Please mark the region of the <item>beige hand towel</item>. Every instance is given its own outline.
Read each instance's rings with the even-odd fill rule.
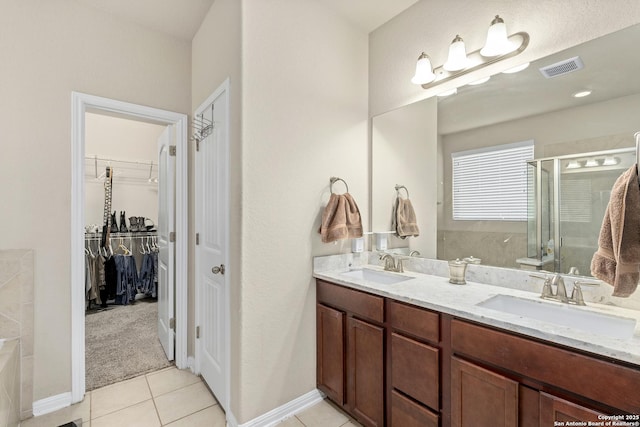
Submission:
[[[628,297],[636,290],[640,276],[640,189],[636,164],[621,175],[614,184],[600,233],[598,243],[599,247],[591,262],[591,271],[593,275],[614,287],[613,296],[622,297]]]
[[[411,236],[419,237],[419,229],[417,223],[416,215],[411,202],[409,199],[405,199],[400,196],[397,196],[392,221],[393,222],[392,226],[395,231],[397,236],[404,239]]]
[[[357,205],[352,196],[348,193],[338,195],[332,193],[328,203],[323,212],[322,217],[322,223],[319,231],[322,238],[322,242],[327,243],[342,239],[362,237],[363,232],[360,213]]]

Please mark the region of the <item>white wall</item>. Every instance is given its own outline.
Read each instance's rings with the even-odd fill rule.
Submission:
[[[180,112],[188,112],[190,108],[190,44],[129,24],[74,0],[41,1],[37,0],[3,0],[0,5],[0,55],[3,59],[0,74],[2,131],[0,165],[0,199],[3,203],[1,248],[29,248],[34,250],[35,268],[35,301],[34,396],[37,400],[71,391],[70,331],[71,327],[70,289],[71,133],[71,91],[77,91]]]
[[[322,244],[318,233],[321,212],[329,197],[329,177],[342,177],[359,206],[367,228],[368,208],[367,89],[367,35],[314,0],[244,0],[243,4],[242,171],[242,255],[240,355],[239,399],[237,417],[239,422],[245,422],[316,388],[315,341],[315,283],[312,277],[312,256],[351,250],[350,243]]]
[[[112,183],[112,212],[116,211],[118,227],[120,224],[120,212],[125,211],[127,228],[130,224],[129,216],[144,216],[157,224],[158,214],[158,183],[148,183],[149,174],[157,179],[158,173],[157,147],[159,138],[165,126],[92,113],[85,113],[85,157],[97,156],[98,159],[107,159],[116,160],[110,163],[114,173]],[[95,162],[87,161],[85,172],[85,225],[93,224],[102,225],[104,209],[104,179],[96,179]],[[104,173],[105,161],[98,161],[98,178]],[[119,163],[118,160],[142,164]]]
[[[550,54],[640,22],[640,2],[633,0],[566,0],[562,1],[544,0],[497,0],[479,1],[449,0],[422,0],[370,34],[370,85],[369,95],[370,115],[376,115],[433,95],[437,90],[425,90],[409,82],[414,73],[416,61],[422,50],[429,54],[435,66],[440,66],[445,62],[451,40],[458,34],[462,36],[469,52],[480,49],[485,41],[487,29],[494,16],[498,13],[505,21],[509,34],[521,31],[527,31],[532,39],[526,51],[519,56],[444,84],[438,91],[470,82],[479,78],[524,62],[534,60]]]

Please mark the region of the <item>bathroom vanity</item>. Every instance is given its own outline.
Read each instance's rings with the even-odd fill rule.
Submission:
[[[553,426],[555,422],[577,421],[605,426],[608,421],[625,422],[640,426],[640,338],[636,321],[628,337],[612,338],[486,308],[482,303],[498,294],[506,294],[514,298],[532,298],[532,293],[471,282],[464,286],[449,285],[447,277],[408,272],[395,282],[371,272],[368,277],[350,272],[362,271],[361,267],[315,271],[317,289],[317,387],[365,426],[437,427],[482,426]],[[584,310],[603,310],[605,314],[638,321],[638,312],[626,309],[589,307]],[[375,267],[365,266],[375,273]]]

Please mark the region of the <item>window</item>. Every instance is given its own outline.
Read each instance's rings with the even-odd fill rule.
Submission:
[[[534,144],[533,140],[459,152],[452,153],[453,187],[453,220],[462,220],[527,221],[527,161],[532,160],[534,152]]]

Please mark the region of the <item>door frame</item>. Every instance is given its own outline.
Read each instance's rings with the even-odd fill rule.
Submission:
[[[84,228],[79,225],[84,223],[84,202],[85,115],[87,111],[119,116],[125,118],[175,126],[176,148],[175,227],[176,236],[175,259],[175,317],[176,330],[175,363],[178,368],[187,368],[187,312],[188,308],[187,289],[188,210],[187,202],[188,192],[187,169],[187,143],[188,115],[72,91],[71,96],[71,259],[71,395],[72,404],[83,400],[86,389],[85,378],[85,303],[84,280]]]
[[[224,212],[224,220],[227,225],[225,229],[225,253],[223,261],[226,272],[224,276],[225,296],[223,317],[224,321],[224,340],[225,346],[224,350],[225,364],[225,401],[220,402],[223,408],[230,414],[231,389],[230,384],[231,365],[230,314],[230,277],[231,273],[229,252],[230,248],[230,234],[229,230],[230,214],[230,131],[230,81],[228,77],[195,111],[194,115],[198,115],[212,104],[219,96],[224,96],[224,101],[227,109],[226,122],[225,160],[228,164],[224,178],[224,186],[226,190],[226,202],[227,208]],[[203,315],[201,305],[201,282],[199,274],[196,274],[195,283],[195,326],[200,325]],[[201,371],[202,351],[201,341],[194,336],[195,346],[194,364],[195,373],[199,375]],[[195,272],[199,271],[201,261],[196,250],[195,263]],[[196,210],[195,217],[196,229],[199,233],[200,219]],[[197,159],[194,163],[195,174],[197,178],[199,173],[198,168],[199,163]],[[199,181],[196,177],[195,188],[196,197],[198,197],[198,189]]]

